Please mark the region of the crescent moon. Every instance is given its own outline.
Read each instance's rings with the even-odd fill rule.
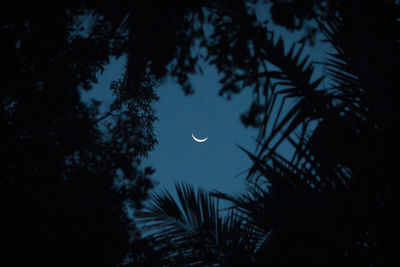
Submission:
[[[209,138],[207,137],[204,139],[199,139],[194,136],[192,132],[192,135],[193,139],[197,142],[201,142],[199,143],[204,142]]]

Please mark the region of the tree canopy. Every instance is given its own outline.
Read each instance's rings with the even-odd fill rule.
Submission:
[[[103,1],[47,2],[15,1],[12,8],[1,10],[1,61],[3,73],[0,85],[2,140],[0,191],[0,240],[8,249],[0,260],[4,266],[118,266],[122,265],[145,266],[265,266],[398,266],[397,252],[400,225],[396,215],[399,207],[398,156],[399,106],[396,102],[399,92],[399,2],[387,0],[288,0],[282,0],[116,1]],[[153,195],[153,204],[140,212],[152,186],[152,168],[142,166],[141,161],[156,144],[152,123],[156,120],[152,106],[157,99],[155,87],[166,76],[174,76],[188,95],[192,92],[189,75],[199,72],[200,59],[215,66],[222,75],[220,95],[232,97],[242,90],[254,90],[254,101],[242,118],[243,125],[259,128],[258,149],[254,153],[242,148],[254,163],[247,178],[248,192],[234,196],[220,192],[197,191],[188,185],[177,185],[179,201],[166,192]],[[85,104],[80,97],[82,90],[88,91],[112,56],[128,58],[123,76],[110,86],[115,100],[108,111],[100,113],[98,103]],[[332,48],[318,64],[304,56],[304,46],[314,46],[319,33]],[[302,33],[302,38],[285,49],[286,40],[281,39],[273,24]],[[227,216],[218,213],[217,198],[232,202],[232,210]],[[291,159],[277,152],[284,141],[296,148]],[[135,209],[139,222],[151,223],[145,228],[139,227],[128,216],[127,207]],[[323,65],[324,77],[314,77],[315,64]],[[265,6],[267,21],[261,20],[256,11]],[[106,123],[106,131],[100,128],[100,123]]]

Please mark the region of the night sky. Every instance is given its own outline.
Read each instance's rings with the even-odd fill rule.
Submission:
[[[154,106],[158,120],[154,125],[155,134],[158,142],[155,148],[144,161],[143,165],[149,165],[156,170],[153,177],[158,183],[155,190],[164,189],[173,192],[175,182],[188,182],[196,187],[200,186],[205,189],[222,191],[227,193],[236,192],[244,190],[244,179],[247,169],[252,165],[248,156],[235,145],[240,145],[252,153],[256,147],[256,143],[254,139],[257,135],[257,129],[244,127],[240,120],[240,115],[250,107],[252,96],[251,89],[246,88],[239,94],[229,100],[217,95],[221,87],[218,82],[219,76],[216,69],[203,63],[201,65],[204,75],[198,74],[191,77],[191,81],[195,93],[186,97],[180,86],[170,78],[163,80],[156,92],[161,99]],[[108,88],[110,83],[119,77],[123,71],[126,58],[122,57],[118,59],[113,58],[103,73],[98,76],[98,82],[90,92],[82,92],[83,100],[93,98],[103,102],[103,108],[112,104],[112,94]],[[329,48],[321,42],[317,42],[315,48],[305,47],[303,56],[310,54],[310,60],[321,61],[320,52]],[[286,42],[286,51],[292,43],[300,39],[302,33],[292,34],[279,27],[275,27],[275,32],[282,35]],[[279,152],[288,155],[293,151],[288,145],[284,145]],[[199,138],[209,137],[206,142],[198,143],[192,139],[192,133]],[[315,77],[319,77],[322,70],[316,64]]]
[[[79,2],[72,4],[61,1],[57,5],[15,0],[14,6],[5,10],[1,25],[3,71],[0,118],[2,129],[2,175],[0,181],[0,240],[4,245],[0,266],[108,266],[265,266],[399,266],[400,220],[395,216],[400,208],[400,183],[398,178],[400,109],[398,104],[400,83],[400,0],[306,0],[255,0],[154,1]]]

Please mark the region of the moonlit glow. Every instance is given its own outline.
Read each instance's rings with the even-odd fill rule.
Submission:
[[[194,136],[192,132],[192,135],[193,139],[197,142],[201,142],[199,143],[204,142],[209,138],[207,137],[203,139],[199,139]]]

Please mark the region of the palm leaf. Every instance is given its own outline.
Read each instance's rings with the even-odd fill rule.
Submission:
[[[218,201],[200,188],[196,192],[192,186],[185,184],[176,184],[177,199],[175,200],[170,193],[164,191],[160,193],[154,193],[152,197],[152,203],[145,209],[137,214],[138,221],[146,239],[154,245],[163,257],[162,261],[172,263],[182,262],[183,266],[213,266],[213,264],[222,263],[227,261],[237,253],[253,250],[255,245],[251,237],[244,235],[245,223],[239,220],[234,212],[230,212],[228,215],[222,216],[219,211],[218,206]]]

